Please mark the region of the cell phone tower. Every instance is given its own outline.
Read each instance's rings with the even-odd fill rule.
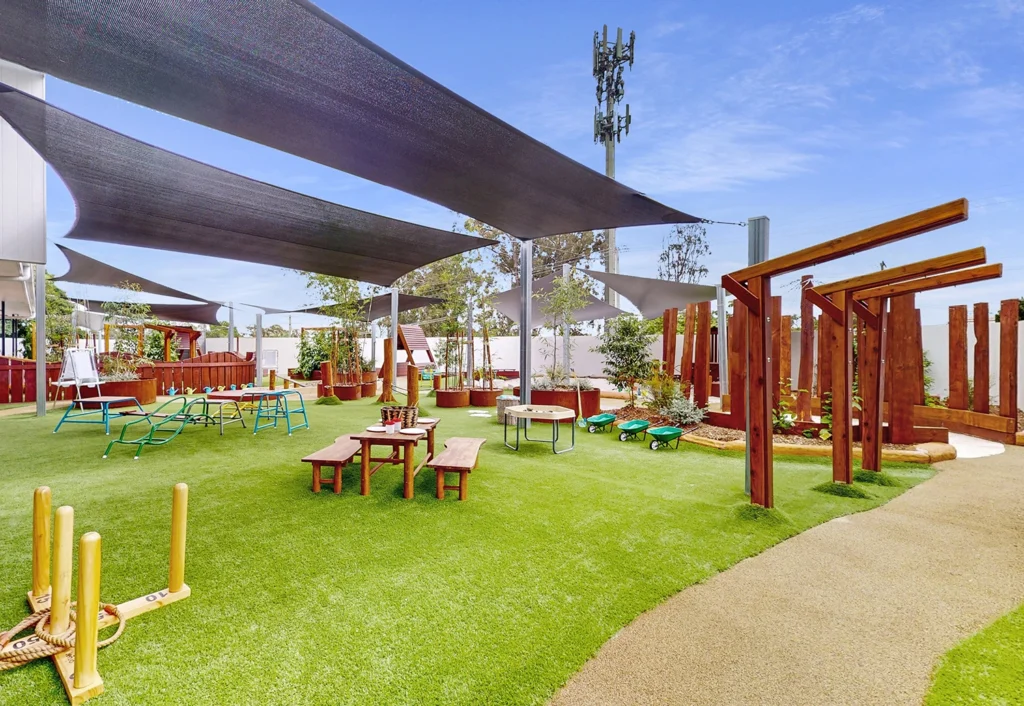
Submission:
[[[623,42],[623,29],[618,27],[614,44],[609,43],[608,26],[604,25],[603,32],[594,32],[593,63],[593,74],[597,81],[594,132],[595,143],[604,144],[606,153],[606,176],[615,179],[615,146],[625,132],[627,136],[632,122],[628,103],[622,116],[618,112],[617,105],[622,102],[625,92],[624,73],[625,65],[632,67],[634,59],[635,31],[630,33],[628,44]],[[615,273],[619,271],[615,229],[606,229],[606,272]],[[613,306],[618,306],[618,295],[606,287],[606,301]]]

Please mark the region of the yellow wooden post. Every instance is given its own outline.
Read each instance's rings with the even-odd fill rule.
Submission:
[[[171,336],[170,332],[164,332],[164,362],[171,362]]]
[[[74,685],[75,689],[86,689],[102,682],[97,669],[98,619],[101,572],[101,536],[95,532],[89,532],[82,536],[79,543],[79,566],[75,658]]]
[[[272,369],[269,374],[269,389],[273,391],[276,389],[276,376],[277,378],[276,370]]]
[[[33,498],[32,569],[32,596],[38,598],[48,594],[50,590],[50,542],[52,495],[49,487],[43,486],[35,489]]]
[[[174,593],[181,591],[184,585],[186,534],[188,494],[188,486],[184,483],[178,483],[173,487],[172,504],[172,518],[170,554],[169,592]]]
[[[63,506],[57,509],[54,524],[54,534],[51,611],[49,632],[54,635],[64,634],[69,628],[69,617],[71,596],[74,517],[73,507]]]
[[[104,352],[109,354],[110,350],[110,324],[104,323]]]
[[[137,326],[138,338],[138,348],[137,353],[140,358],[144,355],[144,344],[145,330],[143,326]]]

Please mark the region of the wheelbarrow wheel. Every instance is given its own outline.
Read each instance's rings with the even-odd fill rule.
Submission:
[[[619,435],[619,440],[622,442],[628,441],[627,440],[629,436],[627,432],[621,432]]]
[[[588,432],[592,434],[596,432],[598,428],[594,425],[589,425],[588,430]]]
[[[650,443],[650,449],[656,451],[659,447],[659,442],[656,440],[652,440]]]

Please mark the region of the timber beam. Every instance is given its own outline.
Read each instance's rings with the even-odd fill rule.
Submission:
[[[855,299],[863,301],[874,298],[887,298],[912,293],[916,293],[994,279],[1000,278],[1002,274],[1002,264],[997,263],[940,274],[920,278],[860,291],[854,293]]]
[[[987,264],[985,247],[978,247],[897,267],[893,267],[860,276],[825,284],[818,285],[814,287],[820,294],[827,295],[841,291],[853,292],[931,275],[958,270],[968,267]]]

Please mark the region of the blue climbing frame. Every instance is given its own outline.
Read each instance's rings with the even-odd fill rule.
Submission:
[[[285,420],[289,436],[293,430],[309,427],[303,399],[300,393],[295,390],[260,391],[257,407],[256,416],[253,427],[254,434],[263,429],[270,428],[276,428],[279,420]],[[291,420],[292,415],[302,415],[303,422],[293,425]],[[292,406],[290,402],[291,397],[298,400],[298,406]]]
[[[144,410],[136,398],[132,397],[101,396],[93,398],[76,399],[69,406],[53,431],[55,434],[64,423],[85,424],[103,424],[106,436],[110,434],[110,405],[113,404],[129,402],[134,404],[138,411],[144,413]],[[100,408],[92,409],[85,409],[85,403],[98,404]],[[77,405],[80,411],[75,412]],[[94,419],[98,415],[101,419]]]

